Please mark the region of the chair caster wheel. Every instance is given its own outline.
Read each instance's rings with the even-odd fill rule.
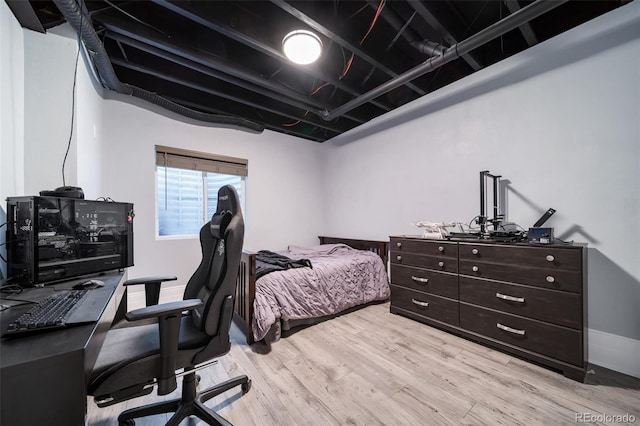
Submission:
[[[251,388],[252,382],[249,378],[247,382],[242,384],[241,387],[243,394],[246,394]]]
[[[129,419],[122,422],[119,422],[119,426],[135,426],[135,421],[133,419]]]
[[[197,374],[196,375],[196,383],[200,383],[201,381],[201,376]]]

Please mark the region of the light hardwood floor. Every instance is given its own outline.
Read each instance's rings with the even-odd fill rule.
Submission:
[[[585,385],[568,379],[557,373],[389,312],[389,303],[367,307],[301,330],[268,347],[262,344],[248,346],[237,328],[232,326],[232,350],[217,364],[201,371],[203,388],[241,374],[248,374],[254,383],[250,392],[242,396],[239,387],[206,403],[235,425],[285,426],[294,425],[575,425],[580,415],[591,424],[610,424],[617,418],[603,416],[625,415],[636,420],[632,424],[640,424],[640,380],[594,366]],[[87,425],[115,425],[117,414],[127,408],[158,400],[154,394],[100,410],[90,398]],[[137,425],[163,425],[168,416],[156,416],[136,421]],[[183,425],[203,425],[198,420],[188,419]]]

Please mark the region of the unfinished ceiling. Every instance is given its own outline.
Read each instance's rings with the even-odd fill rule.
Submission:
[[[156,98],[161,97],[176,110],[197,117],[233,116],[257,131],[264,128],[319,142],[327,140],[490,65],[618,7],[629,1],[523,1],[519,0],[435,1],[404,0],[338,1],[192,1],[170,2],[165,0],[129,1],[82,1],[78,10],[84,10],[75,26],[83,25],[95,33],[115,73],[111,81],[96,64],[105,87]],[[323,54],[316,63],[304,66],[292,64],[282,53],[282,38],[295,28],[314,31],[323,41]],[[33,23],[16,13],[23,26],[45,30],[64,22],[68,12],[61,13],[61,3],[77,4],[72,0],[31,2]],[[101,57],[95,48],[89,48],[95,61]],[[16,1],[7,0],[15,14]],[[82,38],[86,45],[90,36],[84,31]]]

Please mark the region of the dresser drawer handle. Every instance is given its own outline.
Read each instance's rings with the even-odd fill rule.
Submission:
[[[427,307],[430,305],[428,304],[430,303],[421,301],[414,299],[412,299],[412,303],[419,306],[423,307]]]
[[[411,279],[414,281],[422,283],[428,283],[429,279],[427,278],[417,277],[415,276],[411,276]]]
[[[525,330],[520,330],[516,329],[497,323],[496,325],[499,329],[515,334],[523,336],[525,335]]]
[[[525,298],[517,297],[512,296],[499,293],[496,293],[496,297],[500,299],[501,299],[514,302],[523,303],[525,302]]]
[[[402,247],[402,243],[401,242],[397,242],[397,244],[396,244],[398,248],[401,248]]]
[[[402,260],[402,256],[398,255],[397,258],[398,261],[401,261]]]
[[[554,256],[549,254],[549,255],[546,256],[546,260],[550,262],[552,262],[556,259],[555,258]]]
[[[551,275],[546,277],[546,281],[550,283],[554,283],[555,282],[555,278]]]
[[[474,265],[472,268],[473,273],[474,272],[478,272],[479,270],[479,268],[478,267]]]
[[[473,250],[472,248],[472,254],[477,255],[479,253],[478,249],[474,248]]]
[[[444,262],[440,261],[439,263],[438,261],[438,266],[440,267],[444,267],[445,263],[444,265]]]
[[[443,246],[439,246],[438,249],[440,252],[444,252],[444,248]]]

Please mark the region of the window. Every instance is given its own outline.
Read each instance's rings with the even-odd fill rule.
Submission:
[[[220,187],[229,184],[234,186],[238,193],[243,208],[245,204],[245,183],[248,172],[248,160],[222,156],[161,146],[156,146],[157,210],[158,236],[175,236],[198,235],[200,229],[213,215],[217,206],[217,194]]]

